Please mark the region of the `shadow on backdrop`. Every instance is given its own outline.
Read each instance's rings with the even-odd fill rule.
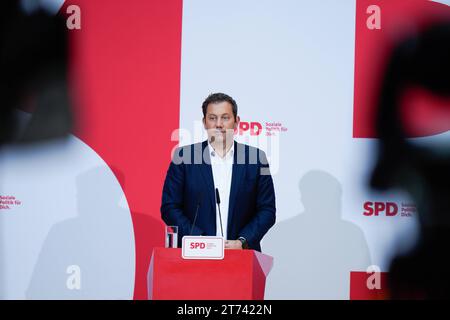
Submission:
[[[164,229],[165,225],[161,218],[154,218],[151,214],[140,212],[130,207],[134,230],[136,230],[136,225],[147,233],[139,232],[134,232],[136,259],[135,278],[134,299],[146,299],[148,294],[147,281],[147,275],[154,247],[163,247],[165,234]],[[126,194],[125,176],[117,167],[111,166],[111,170],[115,173],[116,177]]]
[[[164,229],[165,225],[161,219],[154,218],[150,215],[133,211],[133,224],[141,226],[148,231],[147,234],[135,233],[136,241],[136,250],[137,254],[136,261],[136,283],[144,284],[138,289],[136,285],[135,292],[135,299],[146,299],[148,295],[147,276],[154,247],[164,247],[164,241],[165,233]]]
[[[118,184],[112,184],[108,167],[97,167],[77,176],[77,216],[56,224],[50,229],[37,260],[26,295],[27,299],[129,299],[133,297],[135,264],[135,247],[131,221],[129,211],[120,204],[122,192]],[[109,229],[112,225],[115,229]]]
[[[341,211],[342,191],[341,183],[332,175],[324,171],[314,170],[305,174],[299,181],[300,197],[305,211],[294,217],[278,223],[268,233],[264,242],[264,251],[274,257],[274,266],[268,278],[266,290],[266,299],[349,299],[350,271],[365,271],[370,264],[370,254],[365,237],[361,229],[353,223],[343,220]]]

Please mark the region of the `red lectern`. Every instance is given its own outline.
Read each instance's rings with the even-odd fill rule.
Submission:
[[[154,248],[148,273],[148,298],[156,300],[191,300],[195,299],[204,300],[264,300],[265,281],[273,263],[273,258],[253,250],[225,250],[225,256],[223,260],[186,260],[181,257],[181,249],[167,248]]]

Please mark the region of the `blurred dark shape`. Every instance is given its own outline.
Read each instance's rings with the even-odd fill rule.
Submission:
[[[0,144],[15,142],[37,142],[66,136],[72,127],[72,120],[67,81],[68,58],[67,53],[67,29],[63,17],[51,14],[41,9],[27,13],[20,8],[20,1],[2,1],[0,7],[0,140]],[[19,127],[18,109],[31,114],[23,130],[19,132]],[[39,1],[30,1],[28,5],[36,3],[35,7],[39,9]]]
[[[389,61],[381,89],[377,122],[377,128],[379,139],[377,163],[373,172],[371,186],[382,191],[391,188],[398,188],[408,191],[417,206],[420,229],[419,239],[413,250],[392,260],[389,276],[390,291],[392,299],[433,299],[450,298],[450,278],[445,274],[448,249],[450,245],[450,140],[440,144],[418,144],[411,140],[406,139],[404,120],[401,115],[400,104],[402,93],[412,88],[421,88],[435,96],[444,99],[450,98],[450,22],[446,21],[434,25],[401,43],[395,48]]]

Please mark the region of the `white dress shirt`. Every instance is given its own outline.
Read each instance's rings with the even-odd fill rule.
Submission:
[[[223,158],[219,156],[208,141],[208,145],[210,154],[214,185],[219,191],[220,200],[221,200],[220,206],[222,219],[223,237],[227,240],[227,228],[229,204],[232,176],[232,170],[234,159],[234,143]],[[216,203],[216,236],[222,236],[221,232],[220,219],[218,207]]]

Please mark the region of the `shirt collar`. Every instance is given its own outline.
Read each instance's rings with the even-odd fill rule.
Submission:
[[[234,154],[234,140],[231,147],[222,159],[220,156],[218,156],[213,147],[208,140],[208,144],[209,152],[210,156],[215,158],[217,159],[221,159],[225,160],[226,159],[233,158]]]

